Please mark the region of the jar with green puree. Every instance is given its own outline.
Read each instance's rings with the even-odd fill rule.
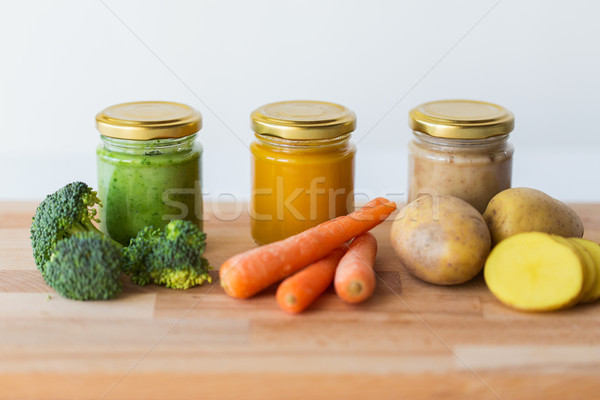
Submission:
[[[119,104],[109,107],[97,114],[96,125],[101,134],[101,143],[97,149],[98,194],[102,203],[99,213],[101,230],[125,246],[143,228],[150,225],[161,229],[172,219],[183,219],[192,221],[202,229],[201,159],[202,153],[201,144],[195,140],[202,123],[201,113],[191,107],[180,103],[148,101]]]

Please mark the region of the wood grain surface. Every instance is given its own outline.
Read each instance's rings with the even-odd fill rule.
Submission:
[[[489,293],[481,276],[466,284],[452,287],[433,286],[412,278],[397,261],[389,243],[389,221],[374,230],[380,247],[376,263],[378,285],[373,298],[358,307],[342,303],[330,289],[305,314],[289,316],[277,308],[273,287],[251,300],[237,300],[227,297],[219,286],[216,271],[213,283],[185,291],[177,291],[155,286],[139,287],[127,282],[123,294],[113,301],[80,302],[63,299],[44,283],[34,264],[29,243],[29,227],[36,203],[0,203],[0,399],[284,399],[288,398],[369,399],[381,398],[406,399],[600,399],[600,302],[576,307],[570,310],[544,314],[521,313],[504,307]],[[215,268],[232,255],[252,247],[247,212],[225,205],[211,204],[205,225],[208,236],[207,258]],[[600,242],[600,204],[572,205],[584,221],[587,238]]]

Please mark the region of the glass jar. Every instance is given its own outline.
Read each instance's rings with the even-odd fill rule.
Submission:
[[[477,101],[463,100],[445,100],[426,103],[411,110],[409,114],[409,124],[413,131],[413,139],[409,144],[409,186],[408,201],[410,202],[423,195],[451,195],[463,199],[483,213],[492,197],[501,191],[511,187],[513,147],[508,141],[509,133],[514,129],[514,118],[512,113],[504,108],[495,104]]]
[[[102,206],[99,210],[100,228],[113,239],[125,245],[143,228],[150,225],[161,229],[172,219],[183,219],[191,221],[202,229],[201,163],[202,147],[196,140],[196,133],[201,129],[201,116],[199,112],[184,104],[165,102],[134,102],[108,107],[96,116],[97,127],[101,134],[101,143],[97,149],[98,193]]]
[[[328,220],[348,213],[354,209],[354,165],[355,147],[350,141],[351,132],[355,129],[356,119],[353,112],[337,104],[313,101],[290,101],[268,104],[254,111],[251,116],[255,139],[250,148],[252,156],[251,169],[252,178],[251,213],[251,232],[255,241],[260,244],[270,243],[294,235]]]

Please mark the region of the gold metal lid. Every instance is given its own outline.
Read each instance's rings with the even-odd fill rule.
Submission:
[[[468,100],[444,100],[425,103],[413,108],[409,113],[409,126],[415,131],[423,132],[432,136],[453,139],[481,139],[510,133],[514,127],[514,116],[510,111],[501,106],[487,102]]]
[[[163,138],[180,138],[196,133],[202,128],[202,117],[200,112],[189,106],[180,103],[156,101],[141,101],[114,105],[106,108],[96,115],[96,124],[97,128],[103,136],[121,139],[136,140],[147,140]]]
[[[352,111],[343,106],[334,103],[315,101],[284,101],[267,104],[253,111],[251,115],[251,128],[258,134],[270,135],[292,140],[303,140],[326,139],[334,138],[354,131],[356,126],[356,116]]]

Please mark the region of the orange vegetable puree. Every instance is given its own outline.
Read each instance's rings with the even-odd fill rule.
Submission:
[[[272,136],[256,134],[257,140],[251,145],[252,159],[253,192],[251,198],[251,233],[257,243],[264,244],[283,239],[338,216],[345,215],[354,209],[353,183],[355,146],[349,141],[349,133],[332,139],[316,140],[288,140]]]

